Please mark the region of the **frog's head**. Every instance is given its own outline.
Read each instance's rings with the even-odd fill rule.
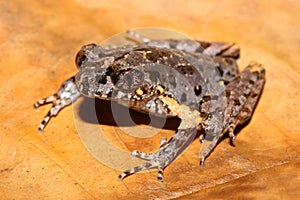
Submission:
[[[103,49],[95,44],[89,44],[82,47],[81,49],[77,54],[75,62],[79,70],[75,78],[76,85],[81,94],[90,97],[96,97],[106,99],[110,96],[113,89],[113,84],[109,75],[108,66],[114,61],[113,57],[106,55]]]
[[[130,54],[131,51],[127,52],[126,50],[121,51],[120,56],[116,55],[100,46],[93,44],[89,44],[84,46],[83,46],[76,56],[76,64],[79,70],[75,78],[76,85],[79,91],[84,95],[90,97],[96,97],[102,99],[111,99],[113,91],[115,96],[118,92],[118,96],[115,98],[121,98],[120,95],[129,98],[131,93],[134,93],[136,89],[142,85],[144,79],[143,74],[143,67],[139,68],[138,66],[133,66],[129,59],[129,62],[124,55]],[[117,60],[120,57],[125,59],[120,61]]]

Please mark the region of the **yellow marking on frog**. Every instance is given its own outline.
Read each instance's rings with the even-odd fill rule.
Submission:
[[[225,86],[224,81],[223,82],[222,80],[218,82],[220,86],[224,86],[224,84]]]
[[[161,92],[159,93],[162,94],[166,91],[165,90],[162,86],[158,85],[157,87],[157,91]]]
[[[177,116],[181,119],[182,119],[182,122],[178,128],[181,129],[192,128],[196,127],[202,122],[202,118],[200,116],[200,112],[196,110],[191,110],[190,107],[187,106],[183,104],[179,104],[175,99],[168,97],[160,97],[160,99],[163,103],[167,105],[172,115]]]
[[[140,96],[143,95],[144,92],[143,91],[141,88],[139,88],[135,91],[136,93],[136,94]]]
[[[143,58],[146,59],[147,57],[147,53],[149,52],[143,52]]]

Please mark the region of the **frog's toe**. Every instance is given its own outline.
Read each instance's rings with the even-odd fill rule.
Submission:
[[[228,131],[229,132],[229,136],[231,141],[232,142],[236,140],[236,136],[235,136],[234,132],[236,125],[235,124],[231,124]]]
[[[137,157],[138,158],[148,161],[154,160],[155,158],[155,153],[147,153],[141,152],[137,150],[134,150],[131,154],[131,158]],[[164,137],[163,137],[160,142],[160,149],[164,148],[167,143],[167,139]]]
[[[163,168],[159,167],[158,168],[158,176],[157,177],[158,181],[163,181]]]
[[[130,156],[132,158],[138,157],[136,156],[140,154],[140,152],[136,150],[132,151],[132,152]]]
[[[236,140],[236,137],[234,133],[233,132],[229,132],[229,136],[231,141],[232,142]]]
[[[200,156],[200,166],[204,166],[205,158],[203,155],[201,158]]]
[[[135,150],[131,153],[131,158],[132,158],[136,157],[144,160],[149,161],[154,159],[154,154],[152,153],[146,153]]]
[[[167,140],[166,137],[162,137],[161,141],[160,142],[160,149],[161,149],[167,144]]]
[[[209,140],[205,139],[204,140],[201,147],[199,154],[200,160],[200,165],[203,166],[204,164],[204,160],[205,162],[206,157],[208,157],[217,144],[218,138],[214,138],[213,140]]]
[[[119,175],[118,179],[121,181],[126,177],[128,176],[144,170],[148,170],[150,169],[157,168],[158,170],[158,174],[157,178],[159,181],[163,181],[163,170],[164,168],[160,166],[161,165],[157,162],[151,161],[150,162],[146,162],[138,166],[131,168],[127,170],[126,170]]]
[[[126,170],[120,174],[118,178],[119,180],[120,181],[124,179],[124,178],[128,176],[136,173],[143,170],[150,169],[154,168],[156,166],[153,166],[153,164],[149,162],[147,162],[143,164],[129,169],[127,170]]]
[[[202,133],[199,137],[200,144],[201,143],[203,143],[205,138],[205,135],[203,134]]]

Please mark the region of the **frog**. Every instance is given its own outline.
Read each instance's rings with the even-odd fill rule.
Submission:
[[[199,165],[203,166],[205,160],[213,151],[222,138],[227,134],[232,142],[236,139],[235,132],[236,126],[242,126],[250,120],[264,87],[265,81],[265,68],[257,62],[251,62],[240,72],[237,63],[240,53],[240,49],[235,43],[213,42],[185,39],[150,39],[134,31],[127,31],[128,36],[133,38],[134,44],[107,46],[92,44],[84,45],[77,54],[75,60],[78,71],[75,75],[66,80],[54,95],[38,100],[34,105],[35,109],[48,103],[53,105],[38,127],[39,131],[43,131],[51,118],[57,116],[62,109],[72,104],[81,96],[116,102],[139,112],[167,117],[176,117],[180,119],[180,123],[174,135],[169,139],[162,137],[159,148],[156,152],[147,153],[136,150],[132,152],[130,156],[145,160],[143,164],[124,170],[117,179],[122,180],[126,177],[141,171],[152,169],[158,170],[157,180],[164,181],[163,171],[198,137],[202,144],[199,153]]]

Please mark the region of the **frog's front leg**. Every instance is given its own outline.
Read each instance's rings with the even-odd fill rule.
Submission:
[[[236,126],[241,125],[250,120],[256,105],[258,101],[264,86],[265,82],[265,71],[263,67],[259,64],[253,62],[246,67],[235,80],[231,82],[225,87],[226,93],[227,102],[227,106],[225,110],[224,123],[224,127],[222,131],[218,134],[210,134],[206,135],[203,141],[202,146],[200,152],[200,164],[203,165],[205,159],[212,151],[215,147],[219,140],[227,131],[232,142],[236,139],[234,132]],[[203,122],[204,125],[207,122]]]
[[[52,117],[58,115],[59,111],[76,101],[80,95],[80,93],[77,88],[75,84],[75,77],[73,76],[65,81],[61,86],[57,92],[51,96],[38,100],[34,105],[35,108],[45,105],[52,102],[52,106],[45,117],[41,123],[38,128],[39,131],[43,131],[45,127]]]
[[[140,158],[147,161],[143,164],[139,166],[134,167],[125,171],[119,175],[119,180],[121,180],[127,176],[138,172],[143,170],[154,169],[154,168],[158,169],[158,180],[161,181],[163,180],[163,170],[175,160],[183,151],[194,139],[196,135],[198,126],[202,120],[199,112],[195,110],[191,110],[188,106],[180,105],[177,101],[172,98],[165,96],[158,97],[159,98],[164,107],[168,111],[170,115],[177,116],[182,119],[181,123],[177,131],[171,139],[167,143],[164,137],[161,142],[160,148],[157,152],[153,153],[145,153],[134,150],[131,156]]]

